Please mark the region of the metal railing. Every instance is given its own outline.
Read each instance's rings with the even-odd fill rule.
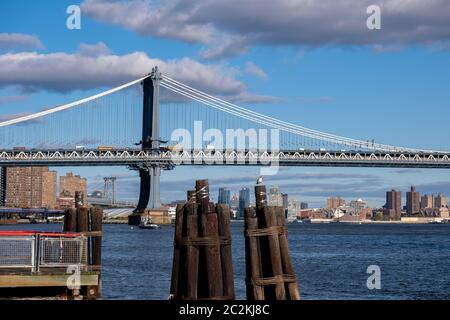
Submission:
[[[65,237],[55,237],[41,236],[39,241],[40,245],[39,264],[40,267],[66,267],[70,265],[87,265],[87,238],[83,236],[69,238]]]
[[[80,234],[66,233],[48,233],[7,231],[5,232],[0,232],[0,269],[11,268],[28,268],[34,271],[38,271],[42,268],[53,268],[73,266],[74,265],[82,267],[88,265],[88,244],[87,237]]]

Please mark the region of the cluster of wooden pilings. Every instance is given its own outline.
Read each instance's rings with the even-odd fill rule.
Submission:
[[[89,241],[88,250],[89,266],[101,268],[101,254],[102,232],[103,209],[95,207],[80,206],[76,208],[67,209],[65,213],[64,224],[64,232],[72,232],[79,233],[88,237]]]
[[[300,295],[298,285],[291,259],[289,253],[284,208],[276,206],[267,206],[266,186],[262,185],[255,185],[255,191],[256,207],[250,207],[245,209],[245,224],[246,268],[247,300],[300,300]]]
[[[174,242],[174,252],[171,287],[171,299],[189,300],[204,299],[216,300],[223,299],[230,300],[235,298],[233,277],[230,222],[230,209],[228,205],[210,203],[208,180],[196,180],[196,189],[187,192],[187,202],[177,205]],[[245,241],[247,300],[300,300],[300,295],[294,270],[289,254],[284,211],[282,207],[267,206],[266,187],[258,184],[255,188],[256,198],[256,208],[250,207],[245,209]]]
[[[177,205],[175,231],[173,268],[172,270],[171,299],[190,300],[202,299],[215,300],[231,300],[235,298],[231,248],[230,215],[230,209],[228,205],[210,203],[208,180],[197,180],[196,189],[187,193],[187,203]]]

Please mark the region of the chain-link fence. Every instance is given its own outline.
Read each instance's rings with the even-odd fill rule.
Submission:
[[[40,254],[39,267],[66,267],[70,265],[87,265],[87,238],[82,236],[71,238],[59,237],[40,237]]]
[[[36,271],[41,268],[56,267],[66,267],[74,265],[85,266],[88,264],[88,238],[79,234],[59,234],[28,232],[0,232],[0,268],[30,268]]]
[[[0,236],[0,268],[32,268],[35,264],[35,236]]]

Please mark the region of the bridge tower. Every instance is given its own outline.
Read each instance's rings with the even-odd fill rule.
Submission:
[[[149,151],[156,154],[160,152],[160,125],[159,88],[159,82],[161,79],[161,74],[157,67],[154,67],[149,77],[142,81],[143,91],[143,116],[142,137],[141,144],[142,150]],[[161,166],[153,164],[152,165],[143,163],[136,168],[139,172],[140,180],[140,193],[137,208],[133,211],[136,213],[142,213],[147,209],[157,209],[161,207],[160,196],[160,182]]]

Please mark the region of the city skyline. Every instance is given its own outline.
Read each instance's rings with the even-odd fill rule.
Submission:
[[[234,100],[253,110],[312,128],[360,139],[407,146],[450,150],[447,138],[447,120],[450,116],[448,84],[450,80],[449,68],[448,36],[437,31],[441,26],[426,14],[431,11],[445,15],[450,6],[433,2],[425,6],[421,4],[407,12],[408,19],[427,29],[427,40],[410,25],[392,25],[393,14],[388,9],[383,19],[385,24],[380,31],[352,30],[347,26],[337,35],[325,30],[316,33],[312,11],[302,10],[302,3],[296,4],[303,17],[291,27],[274,16],[265,17],[253,1],[242,12],[254,12],[256,30],[235,30],[230,23],[232,4],[219,1],[222,7],[210,6],[212,18],[224,12],[222,25],[215,20],[198,24],[200,28],[191,31],[192,39],[182,32],[183,28],[165,33],[153,25],[146,31],[135,29],[126,18],[135,7],[114,10],[114,24],[99,9],[118,8],[120,1],[109,4],[102,1],[80,1],[82,25],[80,30],[70,30],[66,28],[67,8],[72,1],[47,2],[42,4],[26,2],[1,3],[0,8],[4,15],[0,32],[0,116],[5,120],[13,115],[24,114],[87,96],[104,88],[146,73],[156,64],[169,73],[176,72],[185,80],[190,80],[201,88]],[[278,176],[265,178],[269,183],[280,185],[287,193],[317,207],[338,189],[344,197],[366,199],[371,206],[380,206],[384,203],[384,191],[392,188],[406,192],[412,184],[426,193],[448,192],[450,188],[450,172],[438,170],[331,168],[293,168],[280,170]],[[182,190],[174,190],[173,185],[189,185],[198,177],[208,177],[212,182],[230,179],[229,189],[237,190],[244,186],[251,187],[259,174],[259,168],[224,168],[219,172],[212,168],[179,168],[171,172],[162,172],[161,199],[166,202],[182,198]],[[102,168],[105,176],[119,176],[119,197],[125,200],[137,200],[138,191],[138,174],[123,168]],[[339,13],[331,20],[346,21],[338,16],[361,9],[360,14],[348,18],[350,26],[360,16],[360,27],[365,28],[365,1],[350,1],[342,9],[330,1],[327,11]],[[94,168],[80,168],[79,173],[94,182],[102,179]],[[22,63],[36,64],[36,71],[30,70],[25,79],[17,69],[23,67]],[[154,11],[145,2],[133,1],[149,17]],[[440,116],[424,124],[423,111]],[[291,16],[289,10],[281,3],[276,2],[275,9]],[[261,25],[262,20],[276,27],[271,34]],[[289,40],[285,38],[287,29],[299,28]],[[245,25],[245,20],[238,12],[235,17],[237,25]],[[214,43],[212,34],[225,35],[225,40]],[[266,41],[255,41],[255,33],[260,32]],[[207,9],[206,5],[198,4],[199,13]],[[161,4],[167,14],[174,10]],[[204,78],[194,76],[195,72],[205,74]],[[182,6],[174,14],[185,13]],[[114,62],[114,69],[106,62]],[[409,30],[406,37],[402,30]]]

